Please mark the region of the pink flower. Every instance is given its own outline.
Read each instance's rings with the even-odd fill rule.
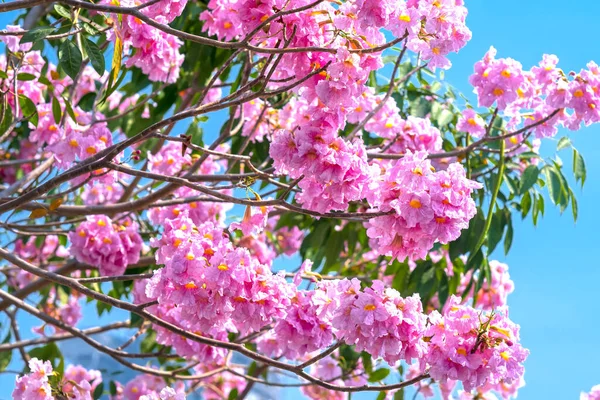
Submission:
[[[70,232],[68,236],[72,244],[69,250],[75,256],[78,261],[98,267],[101,275],[122,275],[129,264],[138,262],[143,242],[138,232],[138,224],[127,219],[120,224],[113,224],[112,220],[105,216],[89,216],[86,221],[80,224],[75,231]]]
[[[480,138],[484,136],[486,131],[486,125],[484,120],[472,109],[465,109],[462,113],[462,115],[457,124],[457,128],[459,131],[466,132],[470,133],[474,138]]]

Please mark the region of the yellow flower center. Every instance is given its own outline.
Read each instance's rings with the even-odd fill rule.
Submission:
[[[372,304],[367,304],[369,305],[365,305],[364,308],[365,311],[372,311],[376,309],[376,306]]]
[[[409,204],[410,206],[411,207],[417,209],[421,208],[422,206],[421,202],[417,199],[412,199]]]
[[[219,264],[217,268],[221,271],[225,271],[229,270],[229,267],[228,266],[224,264]]]

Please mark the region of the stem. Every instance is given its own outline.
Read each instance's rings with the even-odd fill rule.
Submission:
[[[492,194],[487,218],[485,223],[484,230],[477,243],[477,244],[471,253],[467,262],[467,264],[472,261],[472,260],[482,246],[489,231],[491,224],[494,209],[499,191],[503,181],[503,177],[505,168],[504,160],[505,146],[505,141],[501,139],[500,144],[500,154],[499,165],[498,178]]]

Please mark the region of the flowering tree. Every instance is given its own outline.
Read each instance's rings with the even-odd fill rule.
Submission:
[[[298,387],[310,399],[347,399],[352,392],[370,391],[379,399],[403,399],[405,389],[427,398],[439,389],[444,398],[481,399],[496,393],[508,400],[521,388],[527,351],[519,344],[519,327],[509,319],[505,300],[513,288],[506,265],[488,258],[501,244],[507,254],[513,239],[513,218],[531,216],[534,225],[544,212],[546,199],[577,217],[577,203],[558,156],[544,159],[538,152],[542,139],[555,136],[560,125],[572,130],[600,121],[600,68],[592,61],[580,73],[562,71],[551,54],[529,70],[511,58],[497,58],[493,48],[476,64],[470,80],[479,103],[474,108],[443,82],[440,71],[450,67],[449,54],[460,50],[470,38],[463,0],[213,0],[85,1],[14,0],[0,5],[0,11],[27,10],[0,33],[7,52],[0,60],[0,233],[2,337],[0,371],[21,358],[13,399],[89,399],[109,395],[114,399],[182,399],[197,391],[206,399],[244,399],[254,386]],[[130,382],[117,382],[97,371],[65,364],[57,342],[74,336],[140,374]],[[99,315],[119,309],[130,312],[130,319],[83,330],[77,327],[84,301],[95,303]],[[556,151],[572,151],[574,178],[583,185],[586,175],[583,158],[566,137],[559,139]],[[92,334],[130,328],[132,338],[115,349],[98,342]],[[38,338],[23,340],[19,331],[18,314],[39,318]]]

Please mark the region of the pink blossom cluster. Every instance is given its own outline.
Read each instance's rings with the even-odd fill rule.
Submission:
[[[407,256],[411,259],[424,258],[436,241],[445,244],[458,238],[462,229],[467,228],[469,221],[476,213],[476,206],[471,197],[472,191],[482,187],[479,183],[467,179],[463,167],[457,163],[453,163],[445,170],[435,172],[424,151],[413,153],[408,151],[405,157],[381,173],[379,179],[372,184],[368,197],[369,203],[383,211],[394,211],[391,215],[375,217],[366,223],[368,236],[371,240],[372,246],[379,254],[388,255],[403,261]]]
[[[201,224],[209,220],[220,225],[224,224],[226,212],[232,208],[232,204],[219,202],[195,201],[180,204],[153,208],[148,211],[148,217],[151,222],[157,225],[163,225],[166,220],[176,218],[181,212],[186,212],[195,224]],[[171,176],[176,175],[189,166],[196,160],[195,155],[191,155],[189,149],[182,155],[182,145],[174,142],[162,146],[156,154],[148,154],[149,170],[153,172]],[[206,158],[198,170],[198,174],[207,175],[213,175],[224,169],[225,164],[211,155]],[[173,192],[174,197],[179,199],[200,196],[201,193],[184,185]],[[231,194],[230,190],[223,190],[223,194]],[[226,147],[222,147],[218,150],[227,151]]]
[[[418,294],[404,298],[394,289],[386,288],[381,281],[375,280],[371,287],[361,290],[360,283],[357,279],[349,280],[345,279],[339,282],[337,290],[339,294],[339,306],[334,310],[332,323],[336,331],[336,335],[347,343],[355,345],[357,351],[366,351],[374,357],[382,357],[386,362],[393,364],[401,360],[406,360],[409,364],[413,358],[421,359],[427,353],[427,345],[422,339],[422,334],[425,329],[426,319]]]
[[[352,143],[336,135],[337,129],[333,130],[328,126],[330,115],[324,112],[313,115],[310,125],[303,126],[293,133],[285,130],[280,130],[275,133],[270,148],[270,154],[273,159],[277,174],[288,175],[293,179],[298,179],[303,176],[298,185],[302,190],[296,197],[297,201],[307,208],[321,212],[326,212],[330,210],[346,210],[350,201],[358,201],[365,197],[365,193],[370,179],[371,168],[368,164],[365,149],[361,139],[355,139]]]
[[[156,271],[146,287],[146,294],[150,300],[156,299],[161,306],[174,307],[178,310],[180,318],[190,325],[189,330],[214,335],[221,335],[227,331],[238,332],[244,334],[261,329],[274,319],[283,318],[290,303],[291,285],[286,282],[283,274],[274,275],[268,267],[259,263],[246,249],[233,246],[227,234],[210,221],[196,226],[186,213],[182,212],[177,218],[166,221],[164,233],[160,239],[151,243],[158,248],[156,255],[157,263],[166,266]]]
[[[81,195],[84,204],[89,205],[112,204],[117,203],[119,199],[123,196],[124,192],[123,186],[117,183],[108,182],[108,183],[97,180],[90,184],[86,185]]]
[[[73,231],[69,232],[68,237],[71,243],[69,250],[72,255],[79,261],[99,268],[100,274],[108,276],[123,275],[128,265],[138,262],[143,244],[143,241],[138,231],[138,224],[128,219],[123,219],[113,222],[109,217],[102,215],[89,216]]]
[[[255,39],[258,45],[271,45],[283,34],[282,24],[288,29],[297,29],[292,37],[290,46],[330,46],[337,49],[336,53],[314,52],[307,55],[291,53],[283,56],[278,66],[278,78],[298,77],[321,71],[304,82],[298,90],[303,115],[310,118],[296,118],[296,124],[282,131],[274,131],[270,152],[278,174],[288,174],[294,179],[302,178],[298,184],[302,191],[295,199],[305,207],[318,211],[345,210],[350,202],[364,199],[366,186],[371,179],[371,169],[367,161],[364,146],[360,140],[349,141],[338,137],[338,131],[344,128],[348,114],[360,107],[360,98],[366,91],[366,82],[370,72],[382,67],[381,54],[357,53],[351,50],[384,44],[385,38],[380,28],[388,29],[400,36],[408,35],[411,50],[422,52],[429,51],[433,65],[446,66],[445,55],[463,46],[471,35],[463,22],[467,12],[462,3],[454,1],[415,2],[414,1],[346,2],[336,7],[328,2],[321,3],[310,10],[286,15],[271,22]],[[305,1],[287,2],[269,1],[258,4],[252,1],[234,2],[230,0],[213,0],[201,17],[205,22],[204,29],[222,39],[229,40],[247,35],[277,10],[305,5]],[[418,149],[434,149],[439,147],[440,136],[427,126],[419,126],[419,132],[403,147]],[[379,114],[390,114],[379,130],[375,121],[371,128],[389,136],[394,132],[385,126],[399,121],[393,101],[389,101],[389,108]],[[251,119],[260,112],[260,103],[256,102],[247,106]],[[260,125],[247,124],[261,139],[263,135]],[[277,119],[281,127],[292,125],[285,117],[286,112]],[[342,36],[335,36],[331,27],[336,27],[350,33]],[[397,131],[404,127],[393,127]]]
[[[474,73],[469,79],[474,88],[480,106],[489,107],[494,104],[510,118],[509,127],[514,127],[522,122],[527,125],[539,122],[557,111],[555,115],[532,129],[536,137],[541,138],[554,136],[558,131],[558,126],[561,125],[576,131],[582,124],[589,125],[600,121],[600,97],[599,93],[600,83],[600,69],[594,61],[587,64],[587,69],[583,69],[578,73],[565,74],[558,66],[558,58],[553,55],[544,55],[540,64],[526,71],[519,62],[509,58],[496,59],[496,50],[492,47],[481,60],[476,63]],[[481,121],[469,111],[459,129],[471,133],[480,138],[484,132],[481,128]]]
[[[48,235],[43,238],[42,243],[38,246],[36,237],[32,236],[25,242],[20,238],[16,240],[13,251],[16,255],[25,260],[41,265],[49,265],[49,258],[54,257],[64,258],[68,257],[69,253],[65,247],[60,244],[58,236],[54,235]],[[25,286],[35,279],[34,275],[19,268],[17,271],[9,272],[8,279],[9,284],[16,288],[21,288]],[[49,269],[54,268],[50,264]]]
[[[76,293],[69,295],[66,300],[58,298],[55,288],[51,288],[47,299],[38,306],[44,313],[64,323],[68,326],[75,327],[82,317],[81,305],[79,303],[80,296]],[[38,327],[34,327],[32,331],[45,337],[45,328],[49,328],[53,332],[62,332],[62,330],[53,325],[44,324]]]
[[[283,254],[291,256],[299,250],[305,234],[296,226],[290,227],[284,226],[277,229],[276,224],[279,217],[272,217],[267,220],[266,229],[259,233],[242,236],[237,243],[237,245],[247,248],[253,256],[257,258],[260,263],[271,266],[273,261],[278,255]]]
[[[421,53],[423,58],[428,61],[431,67],[449,68],[451,64],[446,57],[450,53],[459,51],[471,37],[471,33],[465,24],[467,12],[462,0],[420,1],[414,0],[385,0],[371,1],[361,0],[354,2],[344,2],[335,7],[329,2],[324,2],[306,11],[282,16],[264,27],[264,31],[253,37],[253,41],[264,46],[274,45],[276,39],[282,38],[284,25],[289,31],[296,30],[296,34],[292,40],[291,47],[314,46],[337,48],[341,46],[350,49],[370,47],[383,43],[384,33],[381,29],[391,32],[397,38],[406,37],[408,49]],[[221,39],[230,40],[248,35],[263,23],[278,10],[294,9],[309,4],[307,0],[298,0],[287,2],[280,0],[269,0],[258,3],[248,0],[237,2],[230,0],[212,0],[209,5],[209,10],[201,14],[205,30]],[[298,63],[305,62],[301,56],[292,56],[286,63]],[[340,29],[348,34],[337,38],[332,33]]]
[[[344,386],[342,385],[355,386],[343,381],[342,376],[343,372],[337,361],[331,356],[327,356],[311,366],[310,371],[311,375],[335,385]],[[310,399],[315,400],[325,399],[344,400],[348,399],[348,394],[340,391],[329,390],[317,385],[301,386],[301,392]],[[357,374],[361,382],[366,380],[364,378]]]
[[[190,167],[192,162],[191,153],[189,148],[184,151],[183,144],[175,142],[169,142],[164,144],[156,154],[149,152],[147,156],[148,162],[148,171],[169,176],[174,176],[180,173],[184,167]]]
[[[442,151],[442,134],[428,119],[409,116],[405,119],[401,118],[399,109],[394,99],[390,98],[386,101],[378,112],[365,124],[365,130],[386,139],[385,144],[388,152],[396,154],[404,154],[407,150],[414,151],[424,150],[430,153]],[[371,87],[367,87],[358,100],[359,104],[348,116],[347,121],[357,125],[371,112],[384,101],[384,94],[376,95]]]
[[[292,299],[285,318],[277,320],[271,332],[260,339],[258,343],[259,350],[273,357],[279,357],[283,356],[289,359],[299,359],[310,353],[328,347],[334,340],[334,329],[331,323],[336,302],[331,296],[331,291],[335,290],[331,285],[327,288],[320,285],[319,289],[307,291],[303,290],[298,290]]]
[[[522,364],[530,352],[519,344],[519,327],[502,314],[480,312],[466,305],[461,305],[461,297],[452,296],[445,308],[443,316],[435,310],[428,315],[428,326],[424,333],[424,337],[429,346],[427,356],[420,361],[423,369],[427,367],[431,377],[445,383],[448,379],[461,381],[466,392],[486,384],[495,385],[503,382],[509,384],[523,376],[524,369]]]
[[[212,363],[217,364],[222,363],[225,359],[227,351],[223,349],[203,344],[196,341],[190,340],[163,327],[154,324],[153,328],[156,332],[156,342],[162,345],[171,346],[177,354],[185,358],[197,360],[203,363]],[[204,336],[224,341],[227,341],[227,332],[221,329],[214,329],[209,332],[204,332],[194,331],[195,327],[187,318],[181,307],[169,304],[167,305],[160,304],[148,307],[146,310],[165,321],[185,330],[200,333]],[[148,279],[135,282],[133,294],[135,304],[142,304],[150,302],[154,300],[146,295],[146,287],[150,283]]]
[[[241,114],[243,116],[244,124],[242,131],[242,136],[249,137],[252,142],[262,142],[265,137],[270,138],[273,131],[278,125],[278,111],[270,107],[269,103],[259,99],[246,102],[242,105]]]
[[[600,398],[600,385],[595,385],[591,390],[589,393],[584,393],[582,392],[580,396],[580,400],[599,400]]]
[[[16,378],[16,385],[12,395],[13,400],[53,400],[56,398],[65,398],[83,400],[92,400],[92,394],[94,390],[102,381],[101,372],[96,370],[87,370],[81,366],[68,366],[63,376],[57,381],[51,379],[56,373],[49,361],[42,361],[36,358],[31,358],[28,363],[30,373]]]
[[[229,372],[225,371],[218,374],[214,374],[209,377],[202,380],[206,385],[202,392],[202,398],[205,400],[219,400],[223,398],[228,398],[235,389],[239,395],[243,392],[248,382],[242,377]],[[200,365],[194,368],[194,371],[200,374],[208,373],[219,367],[218,365]],[[233,370],[243,375],[243,369],[239,368],[234,368]]]
[[[18,70],[8,68],[5,56],[0,57],[0,68],[7,71],[8,79],[3,79],[2,89],[7,92],[7,101],[16,117],[24,117],[22,109],[18,108],[19,114],[17,115],[16,99],[14,87],[17,95],[31,100],[37,109],[38,117],[37,127],[29,120],[30,136],[22,140],[19,150],[15,155],[17,159],[41,158],[46,151],[53,155],[61,169],[69,168],[74,162],[85,160],[112,145],[113,137],[105,122],[97,122],[104,117],[99,113],[88,113],[76,106],[72,106],[73,113],[68,112],[62,94],[73,83],[70,77],[60,78],[55,65],[46,62],[39,51],[30,51],[31,44],[18,45],[13,38],[3,35],[2,39],[12,51],[24,51],[23,60]],[[72,104],[76,104],[85,94],[96,90],[95,82],[107,79],[98,75],[91,67],[86,67],[82,74],[83,78],[73,90]],[[48,98],[55,98],[60,108],[61,114],[66,114],[63,121],[56,121]],[[34,79],[23,81],[14,79],[19,72],[33,75]],[[1,175],[13,180],[14,167],[6,171],[1,171]],[[27,172],[32,168],[27,165],[22,168]],[[10,26],[14,30],[21,30],[20,26]],[[49,81],[51,85],[45,85]]]
[[[508,271],[508,265],[495,260],[490,260],[489,264],[491,273],[491,282],[485,281],[482,286],[475,296],[470,292],[470,298],[475,297],[476,301],[475,305],[479,308],[490,311],[507,306],[507,296],[514,291],[514,283],[510,278]],[[472,278],[472,273],[470,271],[462,277],[458,292],[461,293],[467,288],[468,283]]]
[[[128,67],[134,66],[140,68],[145,75],[152,81],[171,83],[176,82],[179,76],[180,68],[184,60],[184,56],[178,52],[183,43],[180,39],[175,36],[166,33],[145,23],[137,17],[126,15],[119,16],[112,14],[115,25],[114,30],[108,32],[108,39],[116,43],[118,39],[126,52],[133,48],[133,55],[128,58],[125,64]],[[169,0],[162,0],[142,9],[142,12],[155,21],[162,24],[167,24],[181,14],[188,0],[175,1]],[[137,3],[131,0],[119,0],[121,7],[135,7]]]
[[[168,386],[162,377],[150,374],[140,374],[131,380],[124,386],[117,382],[117,395],[111,397],[111,400],[185,400],[185,385],[181,382],[177,382],[173,388]]]

